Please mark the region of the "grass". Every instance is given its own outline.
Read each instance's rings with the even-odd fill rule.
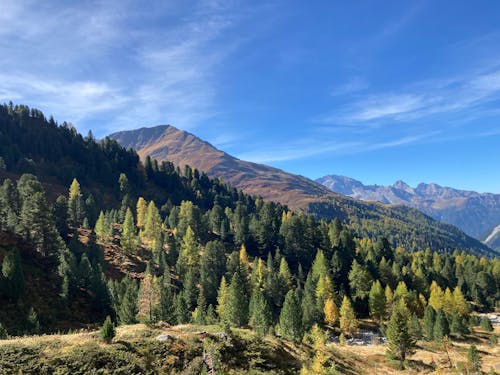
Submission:
[[[200,374],[205,367],[202,356],[204,349],[213,352],[216,357],[218,373],[229,374],[297,374],[305,363],[310,363],[315,350],[306,344],[295,344],[274,336],[258,337],[252,330],[234,328],[226,341],[217,335],[223,330],[217,326],[184,325],[172,326],[136,324],[118,327],[116,336],[111,344],[105,344],[99,337],[98,331],[85,331],[63,335],[58,334],[22,337],[0,340],[0,374],[7,374],[138,374]],[[385,357],[386,345],[356,346],[341,346],[337,344],[328,344],[325,351],[340,374],[402,374]],[[404,374],[457,374],[457,366],[467,362],[467,353],[471,340],[456,341],[450,342],[448,351],[452,364],[442,346],[436,343],[421,341],[415,354],[409,358]],[[488,372],[492,367],[500,374],[500,345],[490,346],[488,334],[478,329],[469,339],[473,339],[479,350],[483,363],[483,371]],[[167,334],[172,338],[162,343],[155,338],[160,334]],[[500,334],[500,327],[495,327],[495,334]]]

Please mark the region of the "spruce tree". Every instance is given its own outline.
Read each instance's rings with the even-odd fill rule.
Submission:
[[[21,263],[21,259],[19,251],[15,248],[7,253],[2,263],[2,273],[5,280],[6,287],[5,290],[6,295],[13,301],[17,301],[22,294],[24,290],[25,284],[23,272]]]
[[[101,328],[100,334],[103,341],[107,343],[111,343],[116,334],[114,326],[109,315],[108,315],[105,320],[103,325]]]
[[[449,324],[445,314],[442,309],[438,310],[437,309],[436,318],[436,319],[433,330],[434,340],[440,342],[444,339],[444,337],[448,336],[450,332],[449,328]]]
[[[424,326],[425,334],[427,338],[427,340],[432,340],[434,336],[434,327],[436,318],[436,314],[435,311],[431,305],[427,305],[425,309],[424,314]]]
[[[286,295],[283,307],[280,314],[279,321],[279,326],[281,335],[286,339],[291,341],[298,342],[302,341],[303,331],[302,320],[300,303],[296,291],[290,290]]]
[[[259,335],[265,335],[269,330],[272,324],[272,312],[270,308],[269,304],[260,288],[256,287],[253,292],[251,297],[250,304],[250,319],[249,323],[258,334]]]
[[[475,345],[471,345],[468,350],[467,355],[467,366],[469,370],[470,371],[474,373],[480,373],[481,369],[482,360],[481,359],[477,348]]]
[[[409,325],[410,313],[405,304],[404,300],[400,300],[394,307],[386,330],[386,334],[388,342],[387,354],[390,358],[399,360],[399,365],[400,369],[404,369],[404,362],[407,356],[413,354],[415,345],[415,338],[411,336],[411,331]]]
[[[227,306],[227,317],[229,325],[236,327],[241,327],[248,323],[248,315],[249,303],[244,280],[239,272],[234,272],[229,288]]]
[[[124,288],[124,292],[120,299],[119,304],[117,310],[118,319],[121,324],[132,324],[136,323],[136,316],[138,312],[138,289],[137,284],[135,280],[127,276],[121,282]]]

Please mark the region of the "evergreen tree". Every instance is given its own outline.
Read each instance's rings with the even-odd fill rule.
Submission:
[[[340,327],[341,331],[351,336],[357,332],[359,324],[352,306],[350,301],[347,296],[344,296],[340,310],[340,319],[339,317]]]
[[[159,316],[161,320],[171,324],[175,323],[174,308],[174,303],[171,284],[170,283],[170,279],[168,274],[165,274],[159,278],[158,282],[160,293]]]
[[[249,323],[259,335],[265,335],[269,330],[272,324],[272,312],[270,308],[269,304],[260,288],[256,287],[253,292],[251,297],[250,304],[250,319]]]
[[[124,290],[123,296],[121,296],[117,310],[118,319],[121,324],[132,324],[136,323],[136,318],[138,311],[138,289],[137,284],[135,280],[129,277],[125,277],[122,281],[122,283]]]
[[[110,316],[107,316],[102,327],[101,328],[100,334],[102,339],[107,343],[111,343],[116,334],[114,326],[111,320]]]
[[[450,331],[451,333],[457,335],[455,336],[461,337],[465,334],[469,332],[468,328],[464,321],[464,318],[461,317],[456,309],[454,309],[451,316]]]
[[[481,371],[481,367],[482,361],[479,354],[477,347],[475,345],[471,345],[468,350],[467,355],[467,365],[468,369],[474,373],[480,373]]]
[[[120,239],[120,243],[124,251],[128,253],[132,253],[136,250],[137,242],[136,229],[132,212],[129,207],[127,208],[122,228],[121,238]]]
[[[401,301],[394,306],[386,331],[388,343],[387,353],[390,358],[399,360],[399,365],[400,369],[404,369],[404,362],[407,356],[413,354],[415,345],[415,338],[411,336],[411,331],[409,325],[410,315],[409,311],[404,302],[404,300],[399,300]]]
[[[384,291],[379,280],[372,283],[371,288],[369,294],[369,305],[370,315],[375,321],[380,322],[383,320],[386,315],[386,299]]]
[[[17,301],[22,294],[24,290],[25,284],[23,272],[21,263],[21,259],[19,251],[15,248],[7,253],[2,263],[2,273],[5,280],[5,288],[4,292],[12,301]]]
[[[0,340],[4,340],[8,338],[8,333],[5,327],[0,323]]]
[[[27,332],[31,334],[38,334],[40,331],[40,325],[38,315],[34,308],[32,306],[29,311],[26,323],[27,327]]]
[[[189,311],[186,304],[184,297],[182,293],[178,293],[174,298],[174,313],[176,320],[177,324],[184,324],[188,322],[189,322]]]
[[[217,297],[217,289],[220,284],[220,280],[225,271],[225,261],[224,246],[222,242],[218,241],[209,241],[206,245],[200,260],[200,287],[206,299],[208,304],[215,304]]]
[[[437,310],[436,317],[436,319],[433,330],[434,340],[440,342],[444,339],[444,337],[448,336],[450,332],[449,328],[449,324],[445,314],[442,310]]]
[[[288,340],[296,342],[300,342],[302,340],[303,332],[301,309],[299,299],[296,291],[290,290],[286,295],[283,307],[280,314],[279,322],[280,332],[283,337]]]
[[[80,185],[76,179],[73,180],[69,189],[68,208],[68,216],[69,224],[74,227],[77,227],[81,225],[85,216],[85,208],[82,194],[80,189]]]
[[[413,313],[410,320],[409,325],[409,331],[411,336],[416,340],[420,340],[422,337],[422,328],[420,324],[419,320],[416,314],[417,313]]]
[[[228,292],[227,309],[226,311],[228,323],[232,326],[237,327],[243,327],[248,321],[249,306],[245,283],[240,274],[241,273],[235,272],[232,277]]]
[[[428,340],[432,340],[434,336],[434,327],[436,319],[436,315],[435,311],[431,305],[429,305],[425,308],[424,315],[424,324],[425,334]]]
[[[192,312],[196,306],[197,298],[198,300],[197,276],[194,268],[188,268],[184,276],[183,285],[183,292],[182,290],[183,295],[188,311]]]
[[[316,287],[312,273],[313,272],[309,272],[305,282],[301,305],[302,309],[303,328],[306,331],[310,330],[315,323],[321,323],[321,313],[318,309],[316,298]]]
[[[492,332],[493,331],[493,327],[490,320],[487,316],[483,316],[480,321],[480,325],[482,329],[488,332]]]
[[[110,229],[110,225],[109,220],[106,216],[103,211],[100,211],[100,213],[95,226],[94,230],[99,241],[104,242],[108,241],[111,238],[112,234],[112,226]]]
[[[349,285],[353,293],[352,294],[354,300],[362,300],[366,298],[369,294],[371,285],[373,280],[369,272],[355,260],[354,260],[350,271],[348,276],[349,280]]]
[[[67,198],[61,194],[56,200],[53,206],[53,216],[55,220],[55,224],[58,231],[61,236],[66,236],[68,231],[68,205]]]

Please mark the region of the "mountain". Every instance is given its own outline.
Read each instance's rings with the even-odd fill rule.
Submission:
[[[345,176],[330,175],[315,180],[335,192],[347,195],[354,198],[369,201],[379,201],[384,203],[401,204],[418,209],[436,219],[457,226],[470,235],[484,241],[491,246],[495,233],[498,235],[500,220],[500,194],[480,193],[455,189],[448,187],[443,187],[434,183],[429,184],[421,183],[414,189],[402,181],[398,181],[391,186],[365,185],[359,181]]]
[[[260,164],[240,160],[220,150],[192,134],[167,125],[117,132],[108,136],[127,148],[133,148],[143,160],[148,156],[159,161],[167,160],[182,168],[186,164],[206,173],[211,177],[220,179],[248,194],[261,196],[266,200],[277,201],[293,209],[316,215],[317,217],[330,219],[336,217],[348,223],[360,235],[374,238],[386,235],[393,245],[398,244],[412,250],[425,247],[444,249],[465,248],[474,249],[484,253],[490,253],[491,249],[452,226],[438,222],[416,210],[402,206],[389,205],[375,202],[365,202],[332,192],[320,184],[304,177],[288,173],[279,169]]]

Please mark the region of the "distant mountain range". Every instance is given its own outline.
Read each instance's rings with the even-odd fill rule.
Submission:
[[[168,125],[158,126],[114,133],[109,136],[125,147],[134,149],[143,158],[148,156],[159,161],[167,160],[182,168],[186,164],[206,173],[210,177],[220,178],[229,184],[249,194],[261,196],[265,199],[277,201],[293,209],[313,214],[321,218],[329,218],[337,217],[349,223],[359,234],[376,238],[385,234],[393,244],[398,244],[409,249],[426,248],[442,249],[469,248],[482,253],[491,253],[490,249],[479,241],[468,236],[457,228],[447,224],[438,222],[417,210],[403,206],[389,205],[376,202],[366,202],[333,192],[321,184],[301,176],[296,175],[268,166],[240,160],[220,150],[192,134]]]
[[[315,180],[335,192],[366,201],[377,201],[385,203],[400,204],[416,208],[436,219],[459,227],[466,233],[483,241],[491,247],[500,248],[500,194],[480,193],[455,189],[448,187],[443,187],[434,183],[426,184],[421,182],[415,189],[402,181],[398,181],[391,186],[365,185],[359,181],[345,176],[329,175]]]

